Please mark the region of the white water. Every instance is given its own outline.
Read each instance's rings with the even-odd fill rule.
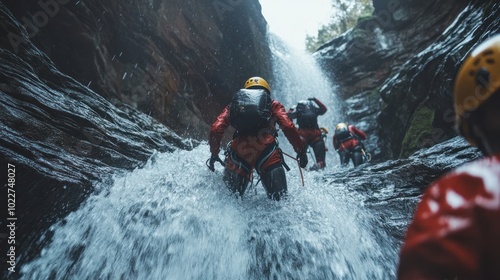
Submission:
[[[273,59],[273,83],[270,85],[272,89],[272,96],[283,104],[287,110],[291,107],[297,104],[299,100],[304,100],[311,97],[315,97],[325,104],[328,109],[324,115],[318,117],[318,126],[327,128],[329,132],[325,141],[326,145],[329,150],[326,155],[327,170],[339,165],[338,157],[333,148],[332,138],[334,129],[337,123],[346,121],[339,114],[339,101],[335,95],[336,87],[326,77],[310,53],[292,48],[271,33],[269,38]],[[309,158],[313,157],[312,149],[310,149]],[[311,165],[314,163],[314,158],[312,158]],[[280,143],[287,142],[284,139]]]
[[[249,190],[243,201],[230,197],[222,181],[222,167],[218,166],[215,173],[208,172],[203,159],[207,157],[208,146],[204,144],[191,151],[179,151],[169,154],[158,154],[144,167],[117,178],[113,186],[100,186],[101,192],[89,198],[81,208],[67,217],[64,222],[53,226],[53,242],[44,249],[40,257],[22,268],[23,279],[99,279],[266,279],[270,277],[277,279],[388,279],[392,277],[394,252],[375,241],[379,237],[371,236],[371,216],[363,211],[357,198],[339,185],[325,184],[317,172],[305,173],[306,186],[302,188],[297,168],[287,173],[289,185],[289,200],[277,202],[268,200],[261,185]]]
[[[388,238],[373,220],[372,214],[365,210],[358,194],[353,193],[342,185],[326,182],[322,177],[323,172],[305,172],[305,188],[301,184],[301,178],[297,166],[290,160],[286,160],[292,169],[287,173],[289,196],[287,200],[277,202],[268,200],[261,185],[248,190],[243,200],[232,198],[222,182],[222,167],[218,165],[215,173],[209,172],[204,162],[209,157],[209,146],[205,143],[191,151],[180,151],[154,155],[144,167],[122,175],[116,175],[113,184],[96,186],[100,191],[93,195],[77,210],[60,223],[52,227],[52,242],[44,248],[40,257],[21,268],[23,279],[278,279],[394,279],[396,253]],[[287,77],[298,75],[292,81],[275,78],[274,89],[277,98],[288,108],[300,99],[315,96],[331,108],[335,108],[330,85],[314,73],[319,73],[309,63],[299,64],[295,58],[296,66],[289,64],[289,68],[274,69]],[[289,154],[293,151],[281,135],[281,147]],[[331,117],[320,118],[320,122],[333,120],[336,110],[330,110]],[[296,85],[302,76],[304,83]],[[334,153],[329,150],[331,159]],[[335,168],[333,162],[329,168]]]

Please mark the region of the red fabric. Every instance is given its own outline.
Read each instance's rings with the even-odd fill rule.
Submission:
[[[249,137],[245,137],[245,139],[237,138],[231,142],[231,148],[236,152],[238,156],[244,159],[249,163],[251,167],[255,167],[257,160],[264,150],[270,143],[266,144],[257,140],[255,143],[256,138]],[[264,171],[270,166],[281,161],[281,157],[276,149],[266,161],[265,161],[257,172],[260,174]],[[248,173],[243,169],[233,164],[229,158],[226,158],[226,168],[227,168],[245,177],[249,177],[251,174]]]
[[[210,151],[212,155],[218,155],[220,151],[220,145],[225,129],[230,126],[229,119],[229,105],[227,105],[219,115],[216,120],[212,125],[209,135],[209,141]]]
[[[272,113],[273,115],[271,123],[273,128],[276,122],[277,123],[285,135],[286,137],[293,147],[296,153],[301,153],[304,148],[302,141],[296,127],[292,121],[288,116],[286,111],[283,105],[277,101],[273,99],[272,106]]]
[[[321,140],[321,131],[320,129],[312,128],[299,128],[298,131],[303,143],[306,144],[310,144],[315,143]]]
[[[269,125],[270,128],[274,128],[276,123],[279,125],[286,137],[290,142],[297,153],[301,152],[304,147],[299,134],[294,124],[289,118],[283,105],[274,99],[271,104],[272,116]],[[260,153],[263,149],[264,148],[275,140],[274,136],[268,132],[264,132],[254,136],[238,137],[234,139],[232,144],[246,148],[241,152],[241,156],[249,162],[253,162],[254,153],[256,152]],[[226,106],[213,124],[209,134],[209,138],[210,152],[214,155],[218,155],[220,151],[220,144],[225,130],[229,125],[229,106]]]
[[[337,141],[335,135],[333,137],[333,144],[335,149],[339,151],[348,150],[352,150],[359,145],[359,141],[356,138],[363,140],[367,139],[366,138],[366,133],[352,125],[348,125],[348,129],[354,137],[343,142]]]
[[[315,103],[319,106],[320,110],[318,113],[319,115],[323,115],[327,111],[327,107],[320,101],[316,98],[314,98]]]
[[[463,166],[433,183],[424,194],[406,234],[406,239],[401,251],[401,255],[397,279],[500,279],[500,155],[492,156]]]

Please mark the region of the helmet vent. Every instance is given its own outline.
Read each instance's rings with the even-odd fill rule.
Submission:
[[[490,75],[489,71],[485,68],[483,67],[477,72],[476,77],[476,84],[480,86],[487,87],[489,87],[488,86],[490,82]]]

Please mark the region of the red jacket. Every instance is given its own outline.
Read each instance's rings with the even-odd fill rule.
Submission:
[[[407,232],[405,242],[402,248],[398,274],[399,279],[496,279],[500,279],[500,154],[464,165],[432,184],[424,194],[415,214],[414,219]]]
[[[348,128],[349,132],[353,135],[353,137],[343,142],[341,142],[337,140],[335,134],[333,137],[333,144],[335,149],[339,151],[346,150],[344,149],[352,150],[359,145],[359,141],[356,139],[365,140],[366,138],[366,133],[352,125],[349,125]]]
[[[271,120],[269,124],[270,127],[274,128],[276,123],[278,123],[283,132],[294,148],[295,152],[299,153],[302,152],[304,146],[296,128],[292,121],[289,118],[283,105],[276,100],[272,100],[271,108],[272,112]],[[209,138],[210,151],[213,155],[217,155],[220,151],[220,145],[225,129],[230,125],[229,120],[229,105],[224,108],[224,109],[213,124],[210,131]],[[269,133],[258,135],[258,145],[266,145],[275,141],[275,137]]]

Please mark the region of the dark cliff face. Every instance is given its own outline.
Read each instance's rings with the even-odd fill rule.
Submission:
[[[261,15],[258,1],[126,1],[87,1],[47,0],[43,1],[10,1],[0,2],[0,137],[0,153],[3,159],[2,164],[15,166],[16,178],[15,186],[17,201],[15,215],[20,221],[16,229],[16,242],[23,245],[16,247],[17,267],[30,260],[50,238],[50,234],[40,239],[47,228],[78,207],[94,190],[94,183],[110,179],[112,175],[141,166],[155,151],[167,152],[179,149],[190,149],[198,143],[194,140],[185,140],[172,130],[189,136],[205,138],[209,124],[227,102],[235,89],[240,88],[247,78],[254,75],[267,75],[269,54],[265,34],[266,24]],[[3,208],[1,213],[3,217],[7,208]],[[0,259],[4,264],[5,253]]]
[[[238,0],[234,1],[93,1],[55,0],[41,1],[45,4],[22,0],[7,2],[7,6],[24,26],[35,45],[45,52],[60,70],[117,105],[124,103],[149,115],[173,129],[183,136],[205,139],[208,131],[208,126],[214,120],[216,115],[228,101],[230,96],[250,76],[259,75],[268,76],[268,63],[270,52],[267,46],[266,33],[266,23],[260,12],[260,6],[257,0],[247,1]]]
[[[445,0],[435,1],[382,1],[374,1],[375,10],[374,17],[361,20],[356,28],[323,46],[315,55],[339,85],[339,93],[346,102],[344,107],[349,122],[360,123],[372,136],[368,144],[375,153],[375,160],[404,157],[421,148],[430,146],[455,136],[451,91],[455,74],[464,57],[472,47],[489,36],[500,31],[500,4],[494,1],[475,3]]]

